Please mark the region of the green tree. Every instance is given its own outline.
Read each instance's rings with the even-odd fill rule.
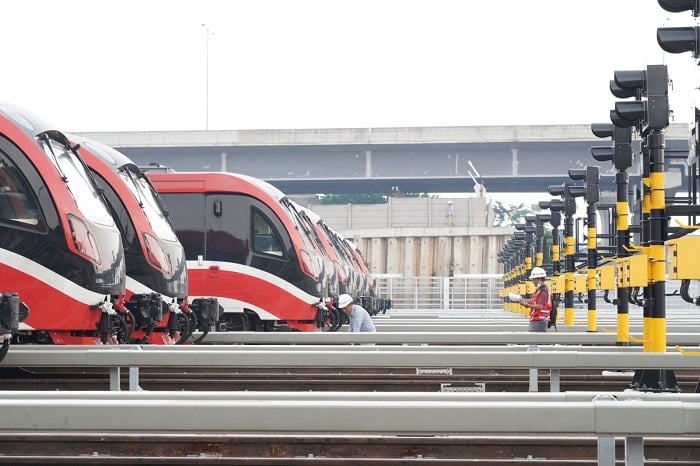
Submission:
[[[350,194],[323,194],[320,199],[321,204],[380,204],[387,203],[389,196],[379,193],[354,193]],[[404,193],[397,190],[393,192],[393,197],[409,197],[413,198],[420,197],[438,197],[427,193]]]
[[[377,193],[363,194],[365,193],[354,193],[352,194],[325,194],[320,200],[322,204],[382,204],[388,202],[388,197],[385,195]]]
[[[525,204],[521,203],[516,205],[512,204],[505,205],[499,201],[495,201],[494,206],[494,226],[510,226],[516,224],[523,223],[525,215],[533,213],[532,209],[527,208]]]

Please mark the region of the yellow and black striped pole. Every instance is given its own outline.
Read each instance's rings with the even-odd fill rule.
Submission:
[[[642,183],[641,222],[641,236],[640,243],[642,255],[649,258],[649,249],[651,232],[650,225],[651,206],[650,153],[647,138],[642,141],[641,147],[642,157]],[[642,327],[643,335],[643,347],[645,352],[651,351],[651,315],[652,303],[651,288],[648,281],[643,290],[643,323]],[[649,277],[649,264],[651,263],[647,260],[647,277]]]
[[[614,143],[613,147],[600,146],[592,147],[591,152],[594,158],[599,161],[612,161],[617,171],[615,180],[617,193],[616,199],[615,214],[616,251],[618,260],[629,256],[630,240],[628,195],[629,181],[627,170],[632,166],[632,152],[631,148],[632,128],[627,125],[623,127],[610,124],[592,124],[591,128],[596,137],[612,137]],[[629,333],[629,288],[618,285],[615,303],[617,311],[617,345],[629,345],[630,340]]]
[[[588,303],[587,322],[587,332],[597,332],[597,315],[596,296],[597,286],[596,279],[597,257],[597,212],[596,205],[589,202],[587,206],[587,299]]]
[[[619,170],[616,174],[616,186],[617,190],[616,201],[617,258],[627,257],[629,254],[628,250],[630,246],[629,213],[629,207],[627,195],[629,180],[626,170]],[[618,287],[616,304],[617,312],[617,332],[616,345],[627,346],[630,344],[629,328],[629,288],[625,287]]]
[[[552,276],[553,280],[560,276],[560,246],[559,227],[561,224],[561,211],[563,208],[561,201],[556,200],[552,200],[550,204],[550,210],[551,214],[550,223],[552,226],[552,249],[551,253],[552,259]],[[561,299],[561,294],[557,288],[556,292],[552,294],[553,306],[558,306]],[[559,320],[558,311],[557,314],[557,320]]]
[[[651,306],[648,326],[650,340],[649,351],[666,352],[666,304],[665,300],[666,270],[666,254],[665,243],[668,233],[668,221],[666,217],[664,171],[664,161],[665,139],[662,131],[652,131],[648,137],[648,146],[650,157],[650,193],[649,228],[650,232],[649,241],[649,284],[651,300]]]
[[[565,186],[565,208],[564,229],[564,262],[565,268],[564,272],[565,282],[565,290],[564,303],[565,307],[564,320],[565,326],[573,326],[575,321],[574,316],[574,283],[575,259],[573,217],[575,213],[575,200],[568,193],[568,186]],[[573,210],[568,206],[566,204],[573,204]]]
[[[587,280],[586,284],[587,294],[587,332],[593,332],[597,331],[597,320],[596,293],[597,289],[596,276],[596,272],[598,259],[597,242],[597,205],[600,197],[599,188],[599,167],[595,166],[588,166],[584,169],[570,169],[568,172],[570,177],[574,180],[584,180],[585,184],[585,188],[583,191],[587,204],[587,216],[586,220],[587,228]],[[578,187],[579,193],[582,187]]]
[[[549,194],[562,196],[563,201],[564,223],[564,325],[569,326],[574,325],[574,282],[575,260],[573,217],[576,211],[576,202],[573,193],[573,188],[570,182],[566,182],[562,185],[548,186]]]

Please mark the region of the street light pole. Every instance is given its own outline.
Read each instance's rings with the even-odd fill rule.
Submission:
[[[201,24],[206,30],[206,93],[205,116],[205,129],[208,130],[209,110],[209,36],[215,34],[212,32],[210,32],[209,27],[204,23]]]

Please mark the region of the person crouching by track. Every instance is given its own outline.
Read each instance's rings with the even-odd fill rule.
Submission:
[[[346,313],[349,319],[349,332],[375,332],[376,330],[369,313],[361,306],[357,304],[353,304],[353,298],[348,294],[340,294],[338,301],[338,306],[342,311]]]
[[[530,320],[528,332],[546,332],[552,306],[552,299],[547,286],[545,285],[546,273],[544,269],[540,267],[534,267],[531,272],[529,279],[534,283],[536,290],[532,298],[520,300],[520,304],[530,308]]]

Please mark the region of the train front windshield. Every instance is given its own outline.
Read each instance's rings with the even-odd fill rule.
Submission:
[[[177,237],[172,228],[158,200],[157,195],[153,190],[150,184],[143,174],[134,170],[132,167],[126,166],[119,169],[119,175],[139,201],[144,213],[148,219],[154,232],[160,238],[164,240],[173,242],[177,241]]]
[[[66,185],[72,194],[78,207],[87,220],[93,223],[106,226],[115,226],[114,221],[96,188],[81,162],[70,150],[54,140],[41,138],[40,143],[48,157],[54,164],[63,177]]]

